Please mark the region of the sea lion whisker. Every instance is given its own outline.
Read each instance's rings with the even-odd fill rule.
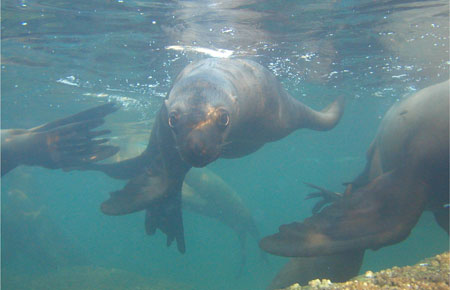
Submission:
[[[226,142],[222,144],[219,145],[220,152],[221,154],[226,153],[230,151],[230,146],[227,146],[233,143],[232,141],[227,141],[229,142]]]
[[[228,142],[225,142],[219,145],[221,148],[225,147],[225,146],[230,144],[234,142],[230,141],[226,141]]]

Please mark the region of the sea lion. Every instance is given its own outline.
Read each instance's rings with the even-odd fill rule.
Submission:
[[[425,209],[432,211],[439,226],[448,232],[449,228],[449,141],[449,80],[421,90],[396,104],[387,112],[380,125],[378,132],[367,153],[367,163],[363,172],[349,185],[345,194],[330,205],[311,217],[303,221],[280,226],[278,233],[264,238],[260,241],[261,248],[270,253],[281,256],[300,257],[310,257],[326,255],[333,255],[347,251],[355,251],[369,249],[375,250],[405,240]]]
[[[199,214],[216,219],[229,227],[236,232],[240,243],[241,251],[241,263],[238,271],[238,275],[241,273],[246,262],[246,244],[247,234],[251,235],[258,242],[260,238],[259,231],[249,209],[245,205],[240,196],[220,177],[207,168],[192,168],[186,175],[182,188],[182,198],[183,210],[187,210]],[[261,251],[262,259],[266,258],[263,251]]]
[[[108,141],[108,139],[93,139],[99,136],[110,133],[110,130],[90,131],[104,123],[103,117],[119,109],[114,103],[107,103],[64,118],[29,129],[1,129],[1,174],[2,176],[18,166],[23,165],[40,166],[52,169],[76,167],[108,158],[118,152],[118,148],[110,145],[100,145]]]
[[[266,143],[276,141],[288,135],[299,128],[308,128],[316,130],[329,130],[337,124],[343,112],[344,100],[342,96],[322,111],[315,111],[289,95],[271,72],[254,61],[241,59],[204,59],[190,64],[178,75],[156,118],[147,148],[140,156],[111,165],[91,165],[87,169],[100,170],[116,178],[131,179],[123,189],[112,193],[110,198],[102,204],[101,209],[106,214],[119,216],[146,209],[146,232],[153,235],[158,228],[167,235],[167,246],[176,240],[179,252],[185,252],[185,247],[181,211],[181,188],[185,175],[191,167],[203,167],[219,158],[238,158],[256,151]]]
[[[246,261],[246,241],[248,235],[252,236],[258,242],[260,238],[259,231],[250,211],[246,206],[237,192],[219,176],[212,171],[206,168],[193,168],[187,173],[182,186],[182,198],[183,210],[189,211],[198,214],[215,219],[220,222],[229,227],[237,234],[241,249],[241,262],[238,273],[241,273]],[[126,160],[140,155],[145,149],[149,133],[148,127],[153,123],[153,119],[145,122],[131,123],[110,124],[109,126],[116,134],[110,144],[120,147],[120,151],[112,157],[116,161]],[[266,259],[265,252],[261,251],[262,258]]]

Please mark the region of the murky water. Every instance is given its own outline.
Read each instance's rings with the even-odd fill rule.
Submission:
[[[136,155],[145,148],[153,119],[178,72],[191,61],[208,57],[243,57],[253,59],[270,69],[294,97],[315,108],[322,108],[340,94],[346,96],[347,106],[341,124],[327,133],[301,130],[246,157],[233,160],[219,160],[208,167],[234,189],[250,212],[262,236],[274,233],[281,224],[309,217],[314,202],[302,200],[310,190],[302,182],[310,182],[339,191],[344,190],[340,183],[351,180],[364,168],[366,151],[386,110],[394,103],[424,87],[449,78],[449,1],[259,1],[255,0],[215,1],[70,1],[4,0],[2,4],[1,81],[2,128],[29,128],[110,101],[121,103],[121,110],[106,118],[106,127],[112,130],[112,142],[121,146],[120,158]],[[33,167],[19,167],[2,178],[2,286],[6,289],[157,289],[264,289],[288,258],[270,256],[267,263],[261,259],[256,239],[247,238],[247,262],[242,274],[236,278],[242,254],[236,232],[218,220],[186,211],[184,217],[187,253],[181,256],[174,247],[166,248],[164,235],[146,236],[143,224],[143,213],[114,217],[103,215],[98,208],[110,192],[121,188],[124,183],[97,172],[62,171]],[[412,263],[448,249],[448,236],[437,227],[430,213],[425,213],[407,241],[366,254],[362,271]]]

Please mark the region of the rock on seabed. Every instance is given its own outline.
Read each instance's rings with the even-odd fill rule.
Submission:
[[[405,289],[416,289],[425,290],[429,289],[438,290],[450,290],[449,282],[450,276],[450,255],[448,251],[444,253],[424,260],[413,266],[395,267],[377,272],[367,271],[365,274],[358,276],[352,280],[342,283],[333,283],[326,279],[318,279],[310,281],[308,286],[302,286],[295,284],[283,289],[284,290],[312,290],[321,289],[319,290],[332,289],[346,290],[365,289],[369,290],[382,289],[396,290]]]

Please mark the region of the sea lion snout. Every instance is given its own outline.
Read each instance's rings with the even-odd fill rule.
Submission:
[[[193,136],[189,136],[184,145],[180,153],[183,159],[190,164],[195,167],[203,167],[219,158],[220,153],[219,146],[214,144],[210,144],[205,138],[207,136],[198,136],[203,134],[194,134],[197,132],[194,132]]]

